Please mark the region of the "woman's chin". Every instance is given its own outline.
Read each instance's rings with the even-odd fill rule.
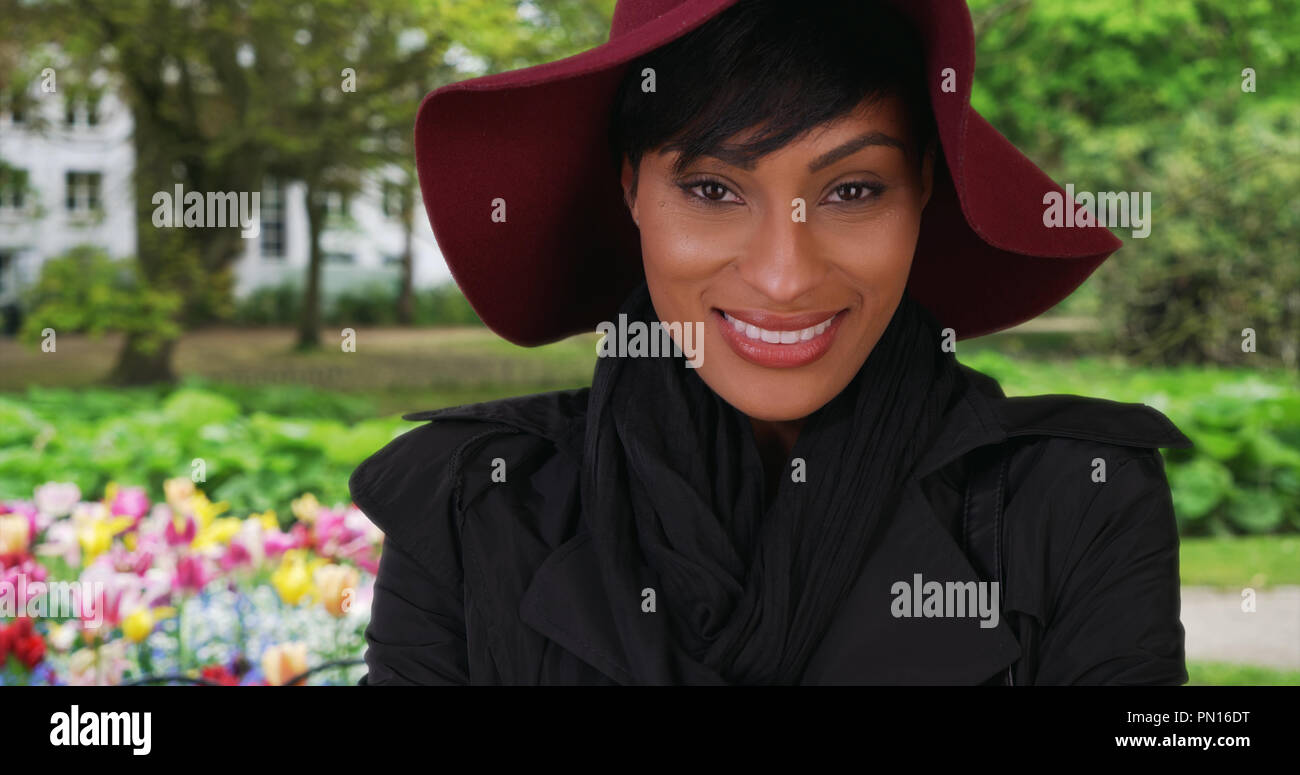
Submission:
[[[761,383],[753,383],[731,390],[714,390],[725,401],[743,414],[753,419],[769,422],[785,422],[806,418],[830,401],[834,394],[823,395],[825,388],[824,384],[813,390],[792,392],[789,385],[768,385]]]

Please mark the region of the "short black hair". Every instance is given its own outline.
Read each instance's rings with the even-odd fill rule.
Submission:
[[[887,3],[862,0],[743,0],[684,36],[631,61],[619,86],[611,118],[609,142],[617,169],[625,156],[636,171],[644,154],[662,148],[681,152],[674,170],[679,173],[700,156],[716,152],[727,138],[749,128],[760,127],[751,141],[733,148],[746,163],[781,148],[813,127],[845,115],[864,101],[895,94],[903,101],[912,130],[912,149],[919,161],[937,133],[926,84],[923,46],[913,26]],[[654,69],[655,92],[642,91],[644,68]]]

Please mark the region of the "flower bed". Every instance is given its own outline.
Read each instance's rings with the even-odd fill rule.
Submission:
[[[354,505],[326,507],[309,494],[291,501],[291,518],[270,511],[239,516],[228,513],[227,503],[213,502],[188,479],[167,480],[163,498],[155,503],[142,488],[109,485],[99,500],[86,501],[75,484],[54,482],[37,487],[31,500],[0,501],[0,684],[114,685],[137,682],[231,685],[309,683],[355,683],[365,669],[360,662],[382,534]]]

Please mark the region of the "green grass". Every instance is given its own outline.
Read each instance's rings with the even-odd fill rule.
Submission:
[[[1300,535],[1263,535],[1215,538],[1185,538],[1181,539],[1180,566],[1182,584],[1214,587],[1223,589],[1264,588],[1280,585],[1300,585]]]
[[[1189,677],[1188,686],[1300,686],[1300,671],[1277,670],[1265,667],[1224,663],[1208,663],[1190,662],[1187,666]]]

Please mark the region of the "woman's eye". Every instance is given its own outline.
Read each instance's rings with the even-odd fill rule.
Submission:
[[[723,184],[716,181],[699,181],[687,184],[683,187],[693,195],[710,203],[735,202],[740,201],[729,188]]]
[[[836,186],[828,200],[834,202],[852,202],[864,200],[879,193],[879,188],[860,182],[849,182]]]

